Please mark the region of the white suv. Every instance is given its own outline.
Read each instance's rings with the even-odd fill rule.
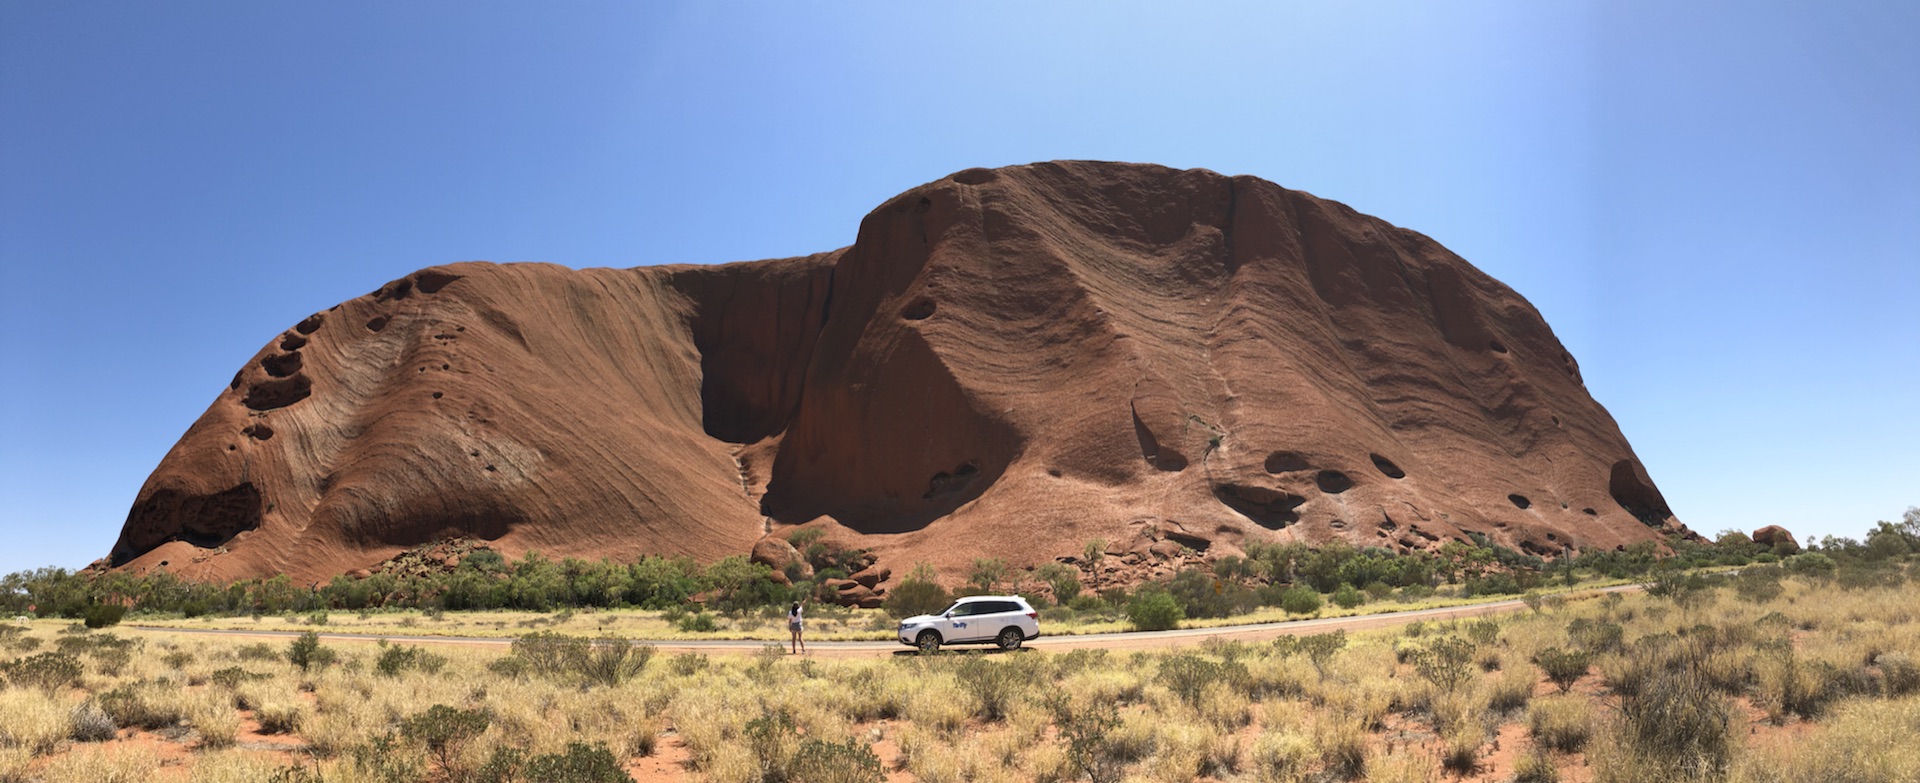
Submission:
[[[993,643],[1006,650],[1018,649],[1024,642],[1039,637],[1037,612],[1020,596],[971,596],[960,599],[941,613],[907,618],[900,623],[898,634],[901,643],[918,647],[922,653],[934,653],[942,644]]]

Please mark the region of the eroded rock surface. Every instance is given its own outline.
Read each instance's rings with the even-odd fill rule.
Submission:
[[[1529,550],[1609,548],[1684,530],[1607,412],[1586,393],[1576,362],[1524,298],[1419,233],[1256,178],[1145,165],[1064,162],[962,172],[895,197],[864,218],[854,246],[809,257],[723,265],[574,270],[553,265],[465,263],[425,269],[304,320],[270,341],[169,453],[138,495],[110,562],[216,579],[287,573],[308,582],[363,568],[440,537],[475,537],[508,554],[631,558],[650,553],[711,559],[750,552],[763,537],[810,524],[838,545],[868,547],[896,572],[923,560],[959,580],[977,556],[1025,567],[1079,554],[1087,541],[1147,541],[1180,557],[1217,556],[1263,538],[1425,549],[1474,531]]]

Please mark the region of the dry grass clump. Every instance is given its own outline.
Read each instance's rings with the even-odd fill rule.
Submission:
[[[53,759],[42,772],[45,783],[148,783],[159,767],[158,761],[150,752],[138,747],[111,748],[92,746],[84,746]]]
[[[63,700],[36,689],[14,688],[0,691],[0,715],[6,716],[6,721],[0,721],[0,747],[25,749],[31,755],[43,755],[53,752],[68,735],[70,706]]]
[[[1533,701],[1528,714],[1529,731],[1540,746],[1564,753],[1573,753],[1584,750],[1593,734],[1596,721],[1594,707],[1585,697],[1568,695],[1544,697]]]

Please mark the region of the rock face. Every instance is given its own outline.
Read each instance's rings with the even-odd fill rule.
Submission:
[[[809,524],[840,545],[867,547],[897,571],[923,560],[957,580],[976,556],[1024,567],[1081,552],[1087,541],[1147,541],[1210,557],[1261,539],[1427,548],[1474,531],[1536,554],[1618,546],[1684,530],[1609,415],[1584,389],[1578,366],[1526,300],[1423,235],[1259,179],[1145,165],[1067,162],[958,173],[899,195],[867,216],[852,247],[815,256],[725,265],[576,270],[550,265],[465,263],[425,269],[301,321],[261,349],[166,457],[139,493],[109,562],[209,579],[285,574],[321,581],[448,535],[479,537],[504,552],[626,558],[652,553],[711,559],[749,552],[763,536]]]

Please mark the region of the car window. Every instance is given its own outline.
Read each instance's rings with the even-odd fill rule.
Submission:
[[[991,612],[994,613],[1005,613],[1017,611],[1017,605],[1012,602],[1002,601],[998,602],[993,602]]]
[[[981,613],[982,602],[970,602],[972,603],[959,604],[954,607],[949,614],[954,617],[960,617],[976,615]]]

